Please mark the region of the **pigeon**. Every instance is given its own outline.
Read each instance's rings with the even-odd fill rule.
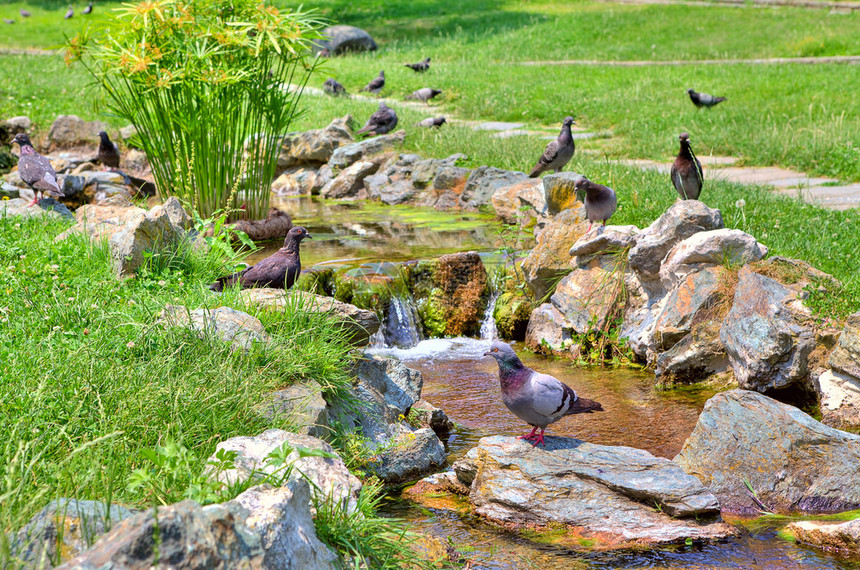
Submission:
[[[679,135],[680,145],[680,150],[671,168],[671,179],[674,186],[682,199],[698,199],[700,195],[703,183],[703,172],[701,164],[695,155],[690,145],[688,133],[684,132]]]
[[[27,134],[19,133],[13,138],[12,143],[18,143],[20,147],[20,157],[18,163],[18,171],[21,178],[28,186],[34,190],[35,195],[33,201],[27,206],[31,206],[37,202],[41,192],[46,191],[52,197],[58,198],[65,196],[57,181],[57,175],[48,159],[35,151]]]
[[[93,9],[93,3],[91,0],[88,4],[82,11],[83,14],[88,14],[92,13]]]
[[[334,96],[342,96],[348,94],[344,86],[334,79],[330,77],[323,85],[323,90],[327,95]]]
[[[13,19],[3,18],[4,22],[7,24],[15,24],[15,20]]]
[[[386,133],[394,129],[398,123],[398,118],[394,110],[389,108],[384,102],[380,102],[378,110],[372,114],[362,129],[359,130],[357,134],[367,133],[371,135],[378,135]]]
[[[404,65],[410,68],[414,71],[419,73],[423,73],[429,70],[431,58],[427,56],[423,61],[416,63],[409,63]]]
[[[510,346],[503,342],[495,341],[484,355],[493,357],[497,361],[503,402],[512,413],[533,427],[531,433],[518,437],[530,442],[535,446],[544,444],[544,433],[547,426],[568,415],[604,410],[599,402],[580,397],[569,387],[552,376],[536,372],[523,364]],[[535,433],[540,428],[540,434]]]
[[[23,18],[27,18],[31,16],[31,13],[28,11],[24,9],[20,9],[19,12],[19,13]]]
[[[377,93],[382,90],[385,84],[385,79],[384,70],[380,71],[379,75],[359,91],[365,91],[373,93]]]
[[[410,100],[419,100],[428,105],[429,100],[437,96],[443,92],[440,90],[434,89],[427,87],[429,88],[423,88],[415,91],[411,94],[405,97],[405,99]]]
[[[590,222],[589,227],[586,233],[590,231],[594,222],[602,222],[605,227],[606,221],[613,215],[617,207],[617,199],[614,190],[608,187],[593,182],[583,176],[576,180],[574,186],[574,190],[578,196],[584,192],[585,196],[584,202],[587,218]]]
[[[100,131],[99,134],[100,140],[97,157],[99,161],[103,165],[110,168],[115,168],[119,167],[120,159],[120,154],[117,145],[110,140],[108,134],[104,131]]]
[[[553,170],[558,174],[574,155],[575,147],[570,128],[576,122],[569,116],[564,119],[561,131],[557,139],[548,143],[543,153],[529,175],[530,178],[534,178],[539,177],[541,173],[549,170]]]
[[[726,97],[717,97],[704,93],[699,93],[690,88],[687,92],[691,100],[697,108],[705,107],[709,108],[714,106],[721,102],[725,101]]]
[[[70,19],[73,17],[74,13],[73,7],[71,6],[69,6],[69,7],[65,15],[64,14],[64,19]]]
[[[429,117],[422,120],[417,123],[416,122],[416,126],[427,128],[438,128],[447,123],[446,117],[442,116],[437,117]]]
[[[238,282],[243,289],[261,287],[288,289],[293,285],[301,272],[300,249],[300,244],[303,239],[311,237],[305,228],[300,226],[295,226],[288,231],[283,247],[275,253],[252,266],[234,274],[220,278],[208,288],[219,293],[226,287]]]

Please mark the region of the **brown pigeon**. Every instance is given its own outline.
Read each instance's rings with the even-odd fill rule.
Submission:
[[[374,93],[379,93],[385,85],[385,79],[384,70],[380,71],[379,75],[359,91],[363,91]]]
[[[680,150],[671,168],[671,179],[674,186],[681,198],[685,200],[690,199],[698,199],[700,195],[703,183],[703,172],[701,164],[693,152],[690,145],[688,133],[684,132],[679,135],[680,145]]]
[[[363,128],[359,130],[357,134],[367,133],[371,135],[379,135],[389,132],[395,128],[398,122],[398,118],[394,110],[388,107],[385,103],[380,101],[378,110],[372,114]]]
[[[35,151],[27,134],[19,133],[11,141],[20,145],[20,157],[18,163],[18,171],[21,178],[28,186],[34,190],[35,195],[33,200],[29,205],[31,206],[37,202],[41,192],[47,192],[50,196],[56,198],[65,196],[57,181],[57,175],[48,159]]]
[[[591,230],[593,223],[600,222],[605,226],[608,219],[613,215],[617,208],[617,199],[614,190],[606,186],[592,182],[583,175],[581,178],[577,179],[574,185],[574,190],[578,196],[584,192],[585,194],[584,204],[587,217],[590,223],[587,232]]]
[[[560,133],[556,140],[550,142],[545,149],[529,176],[531,178],[539,177],[541,173],[549,170],[553,170],[558,174],[574,155],[575,146],[570,127],[576,122],[569,116],[564,119],[562,128]]]
[[[262,287],[289,289],[295,282],[301,272],[300,249],[300,244],[303,239],[311,237],[303,226],[295,226],[288,232],[282,248],[272,255],[249,267],[244,270],[228,276],[220,278],[208,288],[219,293],[226,287],[238,282],[242,289]]]
[[[100,163],[105,166],[111,168],[115,168],[119,167],[120,161],[120,154],[117,145],[111,141],[108,135],[105,131],[100,131],[99,134],[100,140],[97,157]]]

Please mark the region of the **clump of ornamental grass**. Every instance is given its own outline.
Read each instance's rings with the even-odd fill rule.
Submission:
[[[186,202],[195,204],[200,215],[206,218],[217,210],[236,211],[242,203],[252,219],[265,217],[282,134],[300,112],[299,99],[315,63],[306,59],[311,42],[320,37],[320,23],[310,12],[284,11],[258,0],[143,0],[116,9],[117,17],[98,31],[88,30],[68,41],[67,60],[81,62],[100,89],[108,109],[137,128],[139,141],[149,160],[158,189],[163,196],[176,195]],[[237,194],[230,191],[238,181],[241,191]]]

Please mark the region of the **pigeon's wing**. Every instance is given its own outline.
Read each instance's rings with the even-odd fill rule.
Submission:
[[[52,175],[56,178],[56,173],[50,161],[47,157],[40,155],[36,155],[35,157],[38,162],[44,170]]]
[[[552,376],[534,372],[530,379],[533,392],[533,406],[535,411],[544,416],[551,419],[563,416],[577,398],[575,392],[567,386]]]
[[[381,89],[386,81],[382,77],[378,77],[373,80],[367,85],[366,89],[369,90]]]
[[[676,190],[679,194],[684,195],[683,183],[679,169],[676,161],[671,167],[670,176],[673,184]]]
[[[51,195],[57,197],[63,197],[64,194],[58,184],[56,177],[49,172],[45,172],[42,178],[32,183],[31,185],[34,189],[48,192]]]
[[[548,143],[543,153],[539,159],[538,163],[543,165],[547,165],[553,162],[557,157],[561,146],[558,140],[554,140]]]
[[[284,255],[276,253],[269,257],[262,260],[253,266],[246,269],[241,277],[242,285],[268,285],[277,287],[282,284],[289,265],[289,259]]]

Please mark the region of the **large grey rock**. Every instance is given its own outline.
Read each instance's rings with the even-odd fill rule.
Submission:
[[[491,203],[497,216],[508,224],[514,224],[524,227],[531,227],[538,219],[546,216],[546,204],[541,180],[530,178],[506,187],[499,188],[491,197]]]
[[[372,161],[359,160],[347,167],[321,189],[320,194],[322,197],[330,199],[366,199],[368,196],[364,183],[364,179],[375,172],[379,166],[378,162]]]
[[[562,172],[560,173],[546,175],[542,180],[544,196],[544,200],[547,206],[547,214],[553,216],[566,209],[577,207],[580,201],[577,197],[574,188],[575,182],[583,176],[574,172]]]
[[[670,250],[660,268],[659,272],[664,290],[670,290],[688,275],[709,267],[720,265],[737,266],[760,260],[765,257],[768,251],[766,247],[758,243],[754,237],[742,231],[734,229],[719,229],[697,233],[678,243]]]
[[[215,454],[221,450],[238,452],[232,469],[211,473],[217,480],[227,484],[233,484],[250,479],[262,480],[268,475],[282,477],[284,473],[282,466],[273,464],[267,460],[272,452],[286,447],[291,450],[287,458],[288,463],[293,465],[287,481],[305,478],[312,483],[313,494],[320,500],[330,500],[345,505],[351,513],[355,510],[359,493],[361,489],[361,482],[351,474],[342,460],[328,443],[314,437],[292,433],[282,430],[270,429],[256,436],[241,436],[228,439],[218,444],[215,451],[209,460],[215,462]],[[297,450],[300,448],[322,452],[327,456],[301,456]]]
[[[48,134],[48,143],[51,148],[63,148],[81,145],[96,146],[100,131],[109,131],[108,125],[100,121],[87,122],[74,115],[60,115],[54,121]]]
[[[585,234],[573,244],[569,251],[569,256],[577,258],[577,264],[584,265],[596,255],[617,254],[634,245],[640,230],[634,225],[621,226],[609,225]]]
[[[263,412],[267,417],[274,418],[285,417],[298,425],[298,432],[303,435],[307,435],[319,438],[324,438],[330,435],[327,403],[322,395],[322,388],[315,382],[310,381],[296,384],[287,388],[273,393],[267,396],[262,406]]]
[[[185,570],[207,568],[216,570],[241,569],[264,569],[264,552],[259,535],[243,524],[248,511],[240,505],[232,503],[203,507],[192,501],[186,501],[149,510],[122,521],[98,541],[95,546],[60,567],[66,570],[127,569],[132,570],[147,570],[157,566]]]
[[[600,329],[624,301],[623,291],[624,287],[624,275],[622,271],[608,270],[598,266],[587,269],[578,269],[572,272],[559,281],[550,299],[551,303],[564,315],[565,328],[580,334],[593,330]]]
[[[565,328],[564,316],[552,303],[545,303],[540,305],[532,311],[526,332],[525,343],[530,350],[537,352],[547,352],[551,353],[564,351],[571,340],[570,330]]]
[[[278,160],[278,169],[281,170],[298,165],[313,165],[318,167],[330,160],[334,151],[341,146],[354,142],[351,125],[353,119],[349,114],[347,116],[335,119],[325,128],[287,134],[282,142]]]
[[[836,429],[856,430],[860,429],[860,381],[856,377],[831,370],[827,370],[818,375],[816,385],[818,393],[823,423]]]
[[[16,116],[5,119],[0,124],[0,145],[7,145],[11,143],[12,138],[19,133],[27,133],[32,125],[32,123],[28,116]]]
[[[39,218],[61,218],[61,214],[53,210],[45,210],[36,206],[27,206],[31,201],[20,198],[14,198],[9,200],[0,200],[0,218],[9,217],[15,217],[28,218],[32,217]]]
[[[186,307],[178,305],[166,305],[159,316],[158,321],[170,326],[187,328],[197,333],[200,338],[214,337],[230,343],[237,349],[249,350],[256,343],[268,343],[268,337],[261,322],[257,318],[238,310],[224,306],[210,310],[205,308],[196,309],[192,310]]]
[[[409,180],[403,180],[391,181],[388,176],[380,174],[375,174],[364,179],[365,188],[370,198],[379,200],[386,204],[393,205],[411,202],[418,192],[414,187]]]
[[[796,292],[773,279],[756,273],[746,266],[740,272],[731,309],[723,322],[720,335],[739,387],[757,391],[796,403],[803,403],[812,399],[813,386],[809,377],[808,358],[815,346],[815,334],[809,323],[810,312],[797,297]]]
[[[477,513],[493,521],[524,524],[562,523],[595,540],[600,547],[623,547],[635,544],[655,544],[682,541],[686,539],[714,539],[734,534],[731,527],[716,520],[720,506],[715,496],[694,477],[685,474],[677,464],[639,449],[598,445],[574,439],[548,437],[546,448],[537,448],[516,438],[495,436],[481,439],[474,455],[475,474],[469,497]]]
[[[334,25],[326,28],[321,32],[322,36],[327,39],[315,41],[315,51],[327,50],[330,55],[338,55],[349,52],[356,52],[373,51],[377,49],[377,44],[367,32],[357,27],[346,25]]]
[[[331,168],[336,170],[345,168],[358,161],[363,160],[381,153],[387,151],[393,150],[402,144],[405,138],[405,131],[401,130],[393,133],[369,138],[355,143],[343,145],[334,150],[328,164]]]
[[[860,553],[860,518],[844,522],[820,521],[797,521],[788,524],[783,530],[792,536],[798,543],[815,547],[839,556],[857,557]]]
[[[571,258],[569,251],[574,243],[584,235],[588,228],[584,207],[565,210],[550,219],[542,231],[537,235],[536,244],[522,264],[525,280],[537,300],[543,299],[552,291],[561,278],[571,272]]]
[[[367,355],[357,364],[353,372],[358,379],[367,383],[374,388],[384,397],[386,404],[395,416],[406,416],[411,408],[420,398],[423,385],[423,378],[420,372],[407,367],[398,359]]]
[[[416,479],[428,473],[443,468],[446,464],[445,447],[431,428],[422,428],[413,432],[401,434],[393,439],[384,450],[377,454],[377,459],[370,466],[373,473],[388,484],[400,483]]]
[[[774,512],[815,512],[848,510],[860,507],[860,487],[856,484],[860,477],[860,436],[837,430],[819,423],[795,407],[783,404],[756,392],[741,390],[732,390],[715,395],[707,402],[695,428],[675,460],[688,473],[695,475],[718,497],[723,511],[757,514],[760,509],[746,489],[747,482],[766,508]]]
[[[830,356],[828,363],[836,371],[852,376],[856,379],[860,379],[860,311],[849,316],[846,320],[845,326],[840,336],[837,344]]]
[[[411,174],[412,181],[416,188],[424,188],[432,184],[440,171],[446,167],[455,167],[458,161],[466,158],[466,156],[459,153],[443,159],[425,159],[417,161],[413,166]]]
[[[272,182],[272,191],[275,195],[282,196],[311,195],[319,176],[317,168],[306,166],[295,166],[288,168]]]
[[[651,303],[665,293],[660,276],[660,269],[665,257],[676,244],[697,233],[723,228],[723,219],[719,210],[709,208],[703,203],[697,200],[683,200],[675,203],[661,216],[647,228],[642,231],[629,254],[630,267],[637,275]]]
[[[654,350],[658,352],[670,349],[685,336],[689,334],[695,322],[700,322],[708,317],[708,311],[713,311],[715,304],[723,297],[723,273],[717,268],[712,267],[702,271],[688,275],[670,291],[655,322],[653,336]],[[719,318],[720,314],[713,317]]]
[[[440,165],[435,172],[432,185],[423,192],[416,201],[416,205],[424,207],[430,207],[440,210],[452,210],[460,208],[460,199],[472,171],[471,169],[450,164],[451,165]],[[417,166],[413,173],[413,184],[416,184]],[[459,156],[455,155],[450,159]]]
[[[245,525],[260,536],[262,546],[264,550],[263,568],[270,570],[321,570],[334,569],[338,560],[336,555],[318,539],[309,507],[310,493],[308,482],[302,479],[290,480],[287,485],[278,487],[264,486],[255,486],[245,491],[230,502],[240,505],[249,511]]]
[[[509,171],[489,166],[480,166],[470,174],[460,197],[459,202],[461,207],[475,209],[490,202],[491,197],[500,189],[526,179],[527,174],[516,171]]]
[[[654,365],[656,381],[659,386],[668,387],[680,384],[689,384],[703,381],[715,374],[725,372],[728,367],[728,358],[719,337],[720,329],[720,322],[713,320],[705,320],[668,350],[657,354]]]

